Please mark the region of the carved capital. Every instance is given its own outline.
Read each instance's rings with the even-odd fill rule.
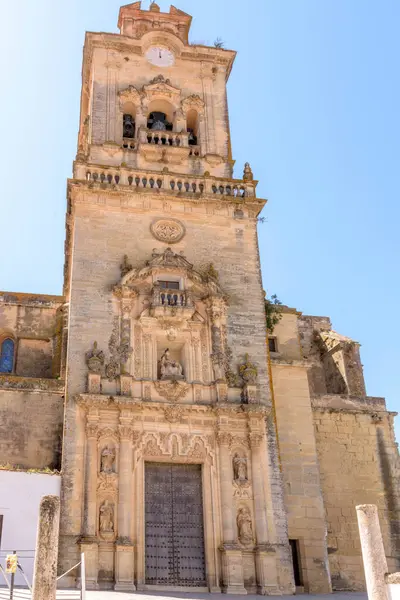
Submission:
[[[99,429],[97,423],[87,423],[86,428],[86,434],[88,439],[97,439],[99,433]]]
[[[262,444],[263,443],[265,438],[265,434],[261,432],[251,432],[249,435],[249,440],[251,448],[259,448]]]
[[[120,424],[118,427],[119,436],[121,441],[130,441],[132,440],[132,436],[133,430],[132,426],[127,424]]]
[[[219,445],[222,446],[226,446],[230,447],[232,440],[232,436],[229,432],[219,431],[217,434],[217,440]]]

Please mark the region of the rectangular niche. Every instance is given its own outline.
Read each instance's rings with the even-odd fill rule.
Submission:
[[[185,341],[179,341],[157,340],[157,379],[162,379],[162,375],[161,360],[167,349],[169,354],[168,359],[172,364],[174,361],[177,365],[181,365],[182,369],[183,379],[188,380],[188,374],[189,362],[187,358],[187,351]],[[170,371],[174,371],[173,365]],[[180,379],[179,375],[176,379]],[[175,371],[178,373],[179,369]]]

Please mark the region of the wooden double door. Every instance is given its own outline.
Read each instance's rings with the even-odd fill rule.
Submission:
[[[145,466],[145,574],[146,584],[152,585],[198,587],[206,587],[203,515],[201,465],[181,465],[149,462]]]

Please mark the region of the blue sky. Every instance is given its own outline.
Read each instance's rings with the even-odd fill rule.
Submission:
[[[400,2],[393,0],[175,0],[178,7],[194,16],[190,40],[210,44],[219,37],[238,54],[229,85],[229,102],[236,175],[241,175],[244,162],[249,160],[259,184],[258,195],[269,199],[259,231],[264,287],[286,303],[308,314],[331,316],[334,329],[361,342],[368,394],[386,396],[389,410],[399,410],[397,370],[400,357],[399,293],[399,262],[400,180],[398,176],[400,128],[399,106],[400,86],[398,74]],[[2,125],[1,163],[2,167],[1,232],[2,252],[0,288],[4,290],[61,294],[62,282],[66,177],[71,175],[78,125],[82,48],[85,30],[115,32],[120,0],[20,0],[1,2],[0,11],[3,26],[0,44],[2,91],[0,98]],[[161,9],[168,10],[170,3],[160,0]]]

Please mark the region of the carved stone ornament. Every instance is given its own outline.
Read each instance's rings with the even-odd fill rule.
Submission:
[[[252,521],[249,509],[247,507],[243,507],[238,510],[237,518],[238,538],[240,543],[244,546],[248,546],[254,543],[254,539],[252,524]]]
[[[158,381],[154,382],[154,386],[159,394],[170,402],[176,403],[185,396],[189,388],[187,384],[175,380],[173,381]]]
[[[181,407],[183,406],[175,405],[169,405],[164,409],[164,413],[165,419],[171,423],[175,423],[181,421],[184,411],[185,410]]]
[[[167,348],[161,357],[160,362],[161,380],[171,380],[169,381],[184,380],[182,365],[177,361],[171,358],[170,355],[169,348]]]
[[[233,459],[233,464],[234,480],[240,484],[248,481],[247,470],[247,458],[243,457],[236,453]]]
[[[99,529],[101,537],[106,539],[114,536],[114,504],[107,500],[100,506],[99,513]]]
[[[116,456],[115,449],[107,447],[102,450],[101,457],[101,472],[109,474],[114,473],[115,469],[115,460]]]
[[[141,101],[143,97],[143,93],[138,91],[133,85],[131,85],[124,90],[119,92],[120,103],[122,107],[124,103],[130,102],[136,106],[140,105]]]
[[[160,219],[153,222],[150,227],[151,232],[154,237],[161,242],[174,244],[179,242],[183,238],[185,234],[185,229],[183,225],[180,221],[173,219]]]
[[[243,181],[253,181],[253,173],[251,169],[250,164],[247,162],[246,161],[244,168],[243,177]]]
[[[241,377],[246,384],[252,385],[256,385],[257,382],[258,370],[256,365],[250,362],[248,353],[245,356],[245,362],[239,368],[239,372]]]
[[[93,349],[86,353],[86,363],[88,367],[89,372],[93,373],[100,374],[104,363],[104,353],[98,349],[98,345],[96,340],[93,345]]]
[[[200,97],[200,96],[196,94],[192,94],[183,100],[181,104],[182,106],[183,111],[186,113],[188,110],[193,109],[198,110],[196,111],[201,112],[204,110],[204,106],[205,106],[204,102]]]
[[[133,267],[132,266],[129,262],[128,257],[129,256],[125,255],[124,254],[123,261],[120,266],[121,276],[122,277],[124,276],[131,271]]]
[[[103,473],[105,472],[99,474],[97,486],[97,492],[105,492],[113,494],[117,492],[118,477],[116,473]]]

